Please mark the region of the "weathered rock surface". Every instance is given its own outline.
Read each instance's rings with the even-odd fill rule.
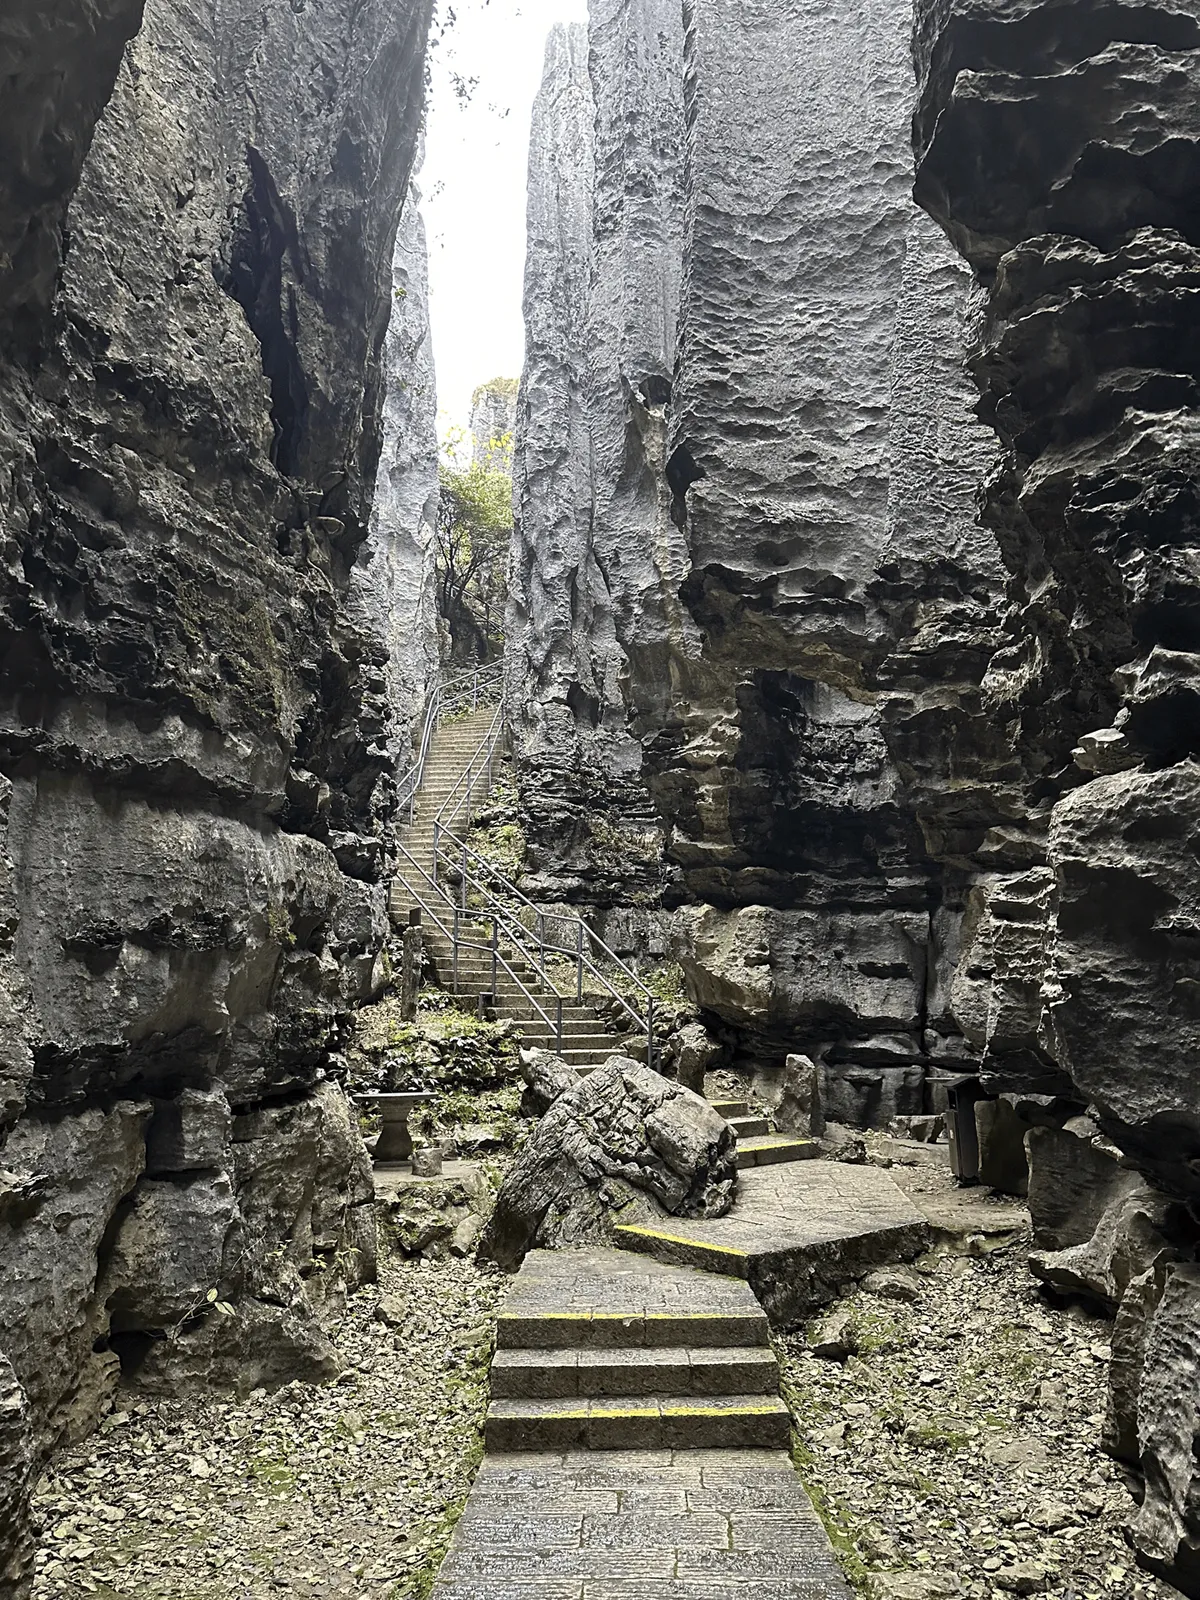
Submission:
[[[1131,1530],[1141,1559],[1192,1595],[1200,1591],[1200,1528],[1195,1509],[1196,1463],[1194,1445],[1197,1416],[1200,1412],[1200,1270],[1193,1264],[1171,1268],[1147,1334],[1137,1410],[1140,1466],[1145,1476],[1145,1498]]]
[[[732,1205],[737,1183],[736,1138],[727,1123],[699,1096],[634,1061],[617,1056],[555,1100],[509,1168],[479,1246],[480,1256],[513,1271],[530,1248],[595,1242],[606,1237],[615,1211],[634,1202],[650,1214],[695,1217],[722,1216]]]
[[[378,458],[394,236],[416,146],[428,1],[272,8],[165,0],[49,7],[18,1],[0,26],[0,519],[4,530],[0,592],[0,1143],[0,1354],[17,1377],[31,1460],[93,1420],[121,1370],[166,1388],[191,1374],[265,1382],[332,1366],[318,1314],[328,1281],[371,1269],[362,1142],[330,1075],[353,1008],[379,987],[385,923],[383,841],[401,703],[390,687],[389,639],[354,601]],[[0,1570],[23,1538],[19,1518],[0,1515]],[[227,1317],[207,1303],[213,1287],[235,1308]]]
[[[1109,1143],[1110,1179],[1085,1160],[1058,1199],[1060,1250],[1038,1269],[1121,1295],[1108,1438],[1121,1455],[1140,1455],[1147,1495],[1133,1535],[1141,1557],[1192,1595],[1200,1592],[1190,1507],[1197,1493],[1190,1447],[1196,1409],[1193,1344],[1198,1315],[1186,1265],[1170,1266],[1163,1291],[1163,1250],[1194,1258],[1194,1231],[1165,1200],[1200,1195],[1200,1102],[1195,1071],[1197,885],[1192,840],[1200,823],[1194,712],[1197,541],[1192,462],[1197,409],[1192,331],[1197,264],[1192,196],[1200,167],[1200,23],[1191,7],[1164,0],[1134,9],[1091,0],[1068,6],[1019,0],[918,0],[917,196],[989,286],[974,364],[984,417],[995,429],[1004,453],[985,489],[984,512],[1010,574],[1004,636],[985,679],[990,717],[1007,730],[1014,760],[992,780],[1026,842],[1026,859],[996,863],[1014,873],[983,884],[961,998],[994,1079],[1087,1103]],[[1030,1134],[1034,1222],[1040,1155],[1064,1135]],[[1161,1191],[1157,1196],[1111,1159],[1122,1155]]]
[[[662,881],[662,826],[647,797],[640,736],[651,701],[662,700],[668,681],[667,638],[681,624],[677,588],[686,573],[685,552],[669,515],[665,447],[682,257],[682,14],[677,0],[593,0],[590,29],[553,35],[530,148],[530,241],[526,287],[527,355],[518,416],[516,478],[518,532],[509,628],[509,697],[534,885],[551,898],[583,898],[604,908],[634,896],[635,905],[657,906]]]
[[[804,1048],[832,1074],[874,1075],[833,1095],[842,1116],[924,1111],[924,1064],[971,1055],[950,1008],[948,974],[968,885],[961,832],[992,820],[995,804],[970,765],[996,744],[977,719],[1002,576],[993,538],[976,520],[974,490],[994,447],[970,411],[974,396],[963,367],[971,278],[937,228],[911,204],[909,13],[901,0],[733,14],[696,0],[681,36],[678,7],[655,0],[592,0],[593,188],[590,218],[578,175],[569,191],[574,225],[552,232],[539,222],[548,199],[558,132],[535,126],[531,189],[531,291],[553,266],[564,283],[590,261],[589,302],[548,336],[535,319],[519,433],[555,440],[554,471],[590,488],[591,524],[574,517],[569,568],[587,577],[542,594],[564,540],[548,530],[571,498],[526,473],[509,678],[536,887],[606,905],[618,891],[646,905],[680,905],[673,940],[694,996],[759,1064]],[[540,771],[540,718],[559,717],[552,762],[577,764],[589,793]],[[574,812],[607,812],[608,850],[570,821]],[[561,639],[552,672],[527,644]],[[575,396],[569,426],[560,397]]]
[[[379,733],[391,758],[380,779],[385,788],[412,757],[412,726],[439,665],[438,625],[435,606],[434,535],[438,497],[437,387],[429,319],[427,243],[418,190],[413,184],[401,215],[392,266],[392,309],[383,355],[385,392],[382,416],[382,450],[368,534],[352,573],[352,613],[373,642],[373,661],[361,670],[372,675],[372,687],[387,708],[387,718]]]
[[[528,1114],[543,1115],[560,1096],[576,1087],[579,1082],[579,1074],[562,1058],[547,1050],[534,1048],[521,1050],[519,1055],[521,1075],[526,1086],[522,1099],[522,1109]]]

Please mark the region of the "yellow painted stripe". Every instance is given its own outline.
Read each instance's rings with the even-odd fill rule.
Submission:
[[[632,1234],[673,1244],[682,1244],[692,1249],[734,1256],[740,1259],[746,1259],[746,1253],[742,1250],[705,1241],[692,1240],[682,1235],[674,1235],[642,1226],[624,1225],[617,1232],[625,1234]],[[708,1315],[722,1315],[738,1313],[715,1312]]]

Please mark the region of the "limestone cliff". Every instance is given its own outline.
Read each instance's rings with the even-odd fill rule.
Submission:
[[[351,606],[351,572],[366,536],[379,451],[393,243],[418,134],[428,0],[266,8],[175,0],[47,6],[16,0],[0,23],[0,516],[3,528],[0,635],[0,995],[4,1040],[0,1053],[0,1588],[18,1593],[25,1573],[21,1488],[55,1440],[88,1426],[120,1372],[163,1387],[196,1370],[248,1384],[333,1368],[316,1313],[328,1284],[371,1269],[370,1181],[360,1136],[334,1077],[349,1011],[376,987],[386,922],[381,873],[396,700],[370,616]],[[235,1309],[218,1315],[209,1290]]]
[[[523,774],[537,888],[599,905],[637,901],[674,908],[674,938],[695,995],[745,1056],[770,1057],[801,1047],[825,1063],[834,1111],[858,1121],[923,1109],[927,1066],[973,1053],[950,1009],[948,980],[972,874],[964,832],[993,824],[993,793],[960,762],[961,735],[995,748],[977,716],[1003,578],[994,538],[977,524],[974,495],[992,444],[971,413],[974,396],[964,366],[972,303],[970,274],[912,200],[910,12],[903,0],[740,8],[593,0],[591,26],[595,169],[590,232],[534,236],[535,257],[585,250],[590,264],[587,316],[556,332],[522,398],[522,428],[554,437],[557,471],[591,484],[569,568],[604,580],[544,593],[546,522],[562,498],[533,485],[521,505],[523,552],[514,577],[526,638],[558,640],[554,671],[529,674],[517,653],[513,713],[532,725],[554,708],[557,758],[572,780],[544,783],[531,725]],[[555,427],[543,397],[571,366],[578,431]],[[530,196],[543,193],[551,156],[536,129]],[[610,849],[595,851],[580,811],[605,819]]]
[[[413,185],[401,216],[392,268],[392,309],[384,352],[383,446],[368,536],[354,565],[352,613],[375,645],[371,687],[386,709],[377,734],[389,756],[379,782],[387,789],[412,756],[411,730],[439,666],[438,620],[436,614],[435,537],[438,497],[437,387],[429,318],[428,252],[418,190]]]
[[[1003,455],[986,488],[985,514],[1011,575],[1003,641],[988,670],[986,712],[1007,731],[1012,757],[996,779],[1024,847],[977,887],[972,940],[959,981],[961,1010],[973,1013],[985,1068],[997,1084],[1049,1079],[1082,1102],[1126,1157],[1193,1213],[1200,1191],[1199,965],[1197,670],[1196,368],[1192,336],[1198,267],[1195,197],[1200,164],[1200,23],[1193,6],[1167,0],[1139,6],[1021,0],[921,0],[915,34],[922,87],[915,122],[919,197],[976,270],[989,293],[973,366]],[[1115,1447],[1141,1463],[1147,1492],[1133,1535],[1142,1557],[1191,1594],[1200,1594],[1200,1525],[1196,1524],[1197,1300],[1194,1222],[1178,1213],[1162,1223],[1179,1264],[1158,1263],[1127,1287],[1118,1320],[1122,1363],[1114,1367]]]
[[[531,243],[526,292],[528,345],[518,424],[517,495],[518,539],[510,630],[510,710],[528,815],[533,885],[550,898],[583,899],[600,910],[659,905],[662,885],[661,826],[646,793],[641,737],[669,682],[668,634],[687,627],[675,594],[687,560],[670,515],[664,467],[682,258],[683,169],[682,12],[675,0],[594,0],[588,47],[549,51],[543,105],[555,104],[566,74],[579,104],[562,149],[563,131],[535,118],[530,175]],[[545,320],[546,284],[565,267],[572,275],[572,301],[553,321]],[[606,917],[606,930],[619,943],[636,942],[639,918],[620,914]],[[568,478],[577,509],[566,524],[558,484]],[[564,152],[577,158],[569,189],[559,180]],[[544,225],[557,206],[563,225]]]

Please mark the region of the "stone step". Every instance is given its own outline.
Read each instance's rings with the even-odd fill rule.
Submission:
[[[746,1115],[735,1115],[725,1118],[740,1140],[767,1135],[772,1132],[769,1119],[764,1116]]]
[[[738,1140],[738,1165],[740,1169],[815,1159],[820,1156],[820,1145],[812,1139],[782,1134],[767,1134]]]
[[[494,1399],[539,1399],[666,1395],[771,1395],[779,1393],[779,1369],[774,1353],[768,1346],[740,1348],[680,1347],[659,1348],[632,1347],[542,1350],[498,1349],[491,1366],[491,1392]]]
[[[746,1116],[749,1112],[749,1107],[747,1101],[741,1100],[716,1099],[709,1102],[721,1116],[727,1120]]]
[[[497,1399],[488,1406],[484,1432],[486,1448],[491,1451],[545,1451],[581,1448],[592,1450],[645,1450],[786,1448],[790,1438],[790,1414],[779,1396],[665,1396],[640,1398]]]
[[[768,1320],[760,1308],[637,1311],[611,1310],[554,1310],[510,1309],[508,1303],[497,1318],[497,1349],[539,1350],[589,1347],[610,1350],[632,1346],[650,1349],[672,1348],[738,1348],[768,1345]]]

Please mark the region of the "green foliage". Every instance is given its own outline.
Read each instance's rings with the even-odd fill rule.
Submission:
[[[511,440],[494,441],[486,463],[473,461],[460,465],[464,441],[461,432],[446,442],[449,459],[439,466],[440,494],[436,528],[436,562],[440,612],[450,630],[452,659],[459,662],[492,660],[502,649],[501,629],[507,581],[508,552],[513,526],[511,473],[498,464],[511,458]]]
[[[458,1006],[452,996],[436,990],[426,990],[419,996],[417,1017],[410,1021],[402,1016],[396,995],[357,1012],[355,1042],[349,1053],[350,1067],[348,1086],[352,1093],[422,1089],[441,1090],[467,1089],[479,1091],[511,1084],[518,1073],[517,1048],[508,1024],[487,1022]]]

